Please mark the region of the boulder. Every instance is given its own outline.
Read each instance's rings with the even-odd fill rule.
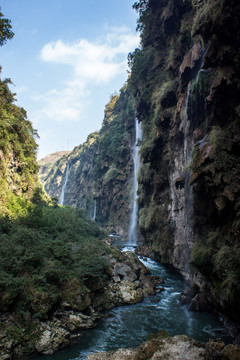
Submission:
[[[92,317],[84,315],[85,314],[79,313],[77,314],[71,314],[68,319],[68,323],[67,326],[68,330],[73,331],[77,330],[78,329],[88,329],[93,327],[95,323]]]
[[[136,284],[133,283],[129,281],[122,281],[119,287],[120,295],[124,304],[134,304],[142,301],[143,299],[143,291],[141,288],[137,288],[136,290]]]
[[[120,349],[116,351],[103,352],[87,356],[87,360],[133,360],[137,354],[137,351],[134,349]]]
[[[60,327],[47,327],[43,332],[40,337],[40,338],[35,345],[36,350],[40,353],[47,355],[52,355],[53,353],[61,348],[66,347],[70,342],[70,333],[66,330]]]
[[[114,267],[112,271],[114,281],[117,282],[118,282],[123,279],[123,280],[130,281],[134,281],[137,279],[137,275],[136,274],[127,264],[123,263],[117,263]]]
[[[223,341],[210,339],[206,344],[206,353],[205,358],[208,360],[214,359],[218,360],[239,360],[240,358],[240,347],[236,345],[230,344],[226,346],[225,345]]]
[[[135,349],[119,349],[115,351],[111,351],[103,353],[94,354],[87,356],[87,360],[144,360],[142,359],[157,360],[202,360],[205,354],[205,350],[203,346],[198,342],[184,335],[178,335],[171,338],[163,331],[160,331],[159,334],[151,336],[150,340],[147,341],[141,344]]]

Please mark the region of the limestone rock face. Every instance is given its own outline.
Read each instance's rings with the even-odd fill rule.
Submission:
[[[193,1],[151,0],[147,2],[140,2],[140,28],[142,28],[142,49],[133,53],[132,72],[130,82],[135,91],[137,104],[137,117],[141,121],[144,135],[141,146],[141,166],[138,177],[139,225],[146,245],[158,260],[179,270],[186,280],[200,293],[190,307],[200,310],[212,306],[235,321],[239,323],[240,304],[238,299],[240,295],[239,262],[239,254],[240,214],[239,210],[240,182],[239,152],[240,146],[240,113],[239,109],[240,87],[240,32],[238,24],[240,13],[240,3],[236,0]]]

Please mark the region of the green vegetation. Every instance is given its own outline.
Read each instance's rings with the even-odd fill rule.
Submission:
[[[48,319],[61,301],[69,301],[74,306],[81,310],[88,306],[88,292],[87,285],[89,278],[103,277],[105,263],[103,255],[106,250],[102,240],[103,234],[96,225],[88,219],[83,211],[73,208],[59,207],[55,200],[51,200],[43,190],[38,178],[38,165],[36,159],[37,144],[35,140],[37,134],[27,116],[26,111],[14,104],[15,96],[9,89],[10,79],[0,80],[0,227],[0,312],[16,312],[22,321],[31,322],[35,319]],[[13,36],[9,19],[3,19],[0,12],[0,46]],[[98,135],[93,133],[88,139],[88,143],[92,144]],[[15,330],[11,329],[16,337],[21,335],[21,326]],[[30,333],[36,331],[29,329]]]
[[[53,308],[57,306],[67,295],[64,289],[73,281],[79,285],[70,291],[86,291],[89,277],[97,277],[103,275],[105,264],[102,254],[106,251],[101,239],[103,235],[95,224],[88,220],[81,210],[57,206],[41,200],[37,204],[33,204],[27,215],[14,220],[4,217],[0,219],[0,279],[0,311],[15,310],[23,314],[31,314],[34,318],[47,319]]]
[[[31,197],[35,188],[38,177],[38,166],[36,158],[37,145],[35,141],[37,134],[33,128],[31,122],[27,120],[27,115],[25,110],[13,104],[15,100],[14,95],[10,90],[8,85],[12,83],[10,79],[0,80],[0,186],[0,211],[12,217],[19,215],[24,210],[25,206],[23,206]]]
[[[14,36],[14,34],[11,29],[12,29],[11,22],[10,20],[3,17],[4,16],[0,11],[0,46],[4,45],[6,42]]]
[[[209,278],[214,285],[214,292],[220,295],[223,307],[230,312],[231,307],[236,309],[236,305],[240,292],[239,280],[240,278],[240,251],[239,242],[240,220],[239,191],[240,193],[240,171],[238,151],[239,122],[235,121],[228,125],[221,127],[218,125],[214,125],[205,141],[205,145],[200,149],[196,147],[194,156],[191,166],[194,174],[198,174],[198,181],[199,193],[195,193],[196,212],[198,217],[203,215],[198,211],[203,208],[207,208],[207,223],[204,229],[200,228],[199,234],[192,256],[192,263],[204,274]],[[206,155],[205,150],[208,146],[208,154]]]

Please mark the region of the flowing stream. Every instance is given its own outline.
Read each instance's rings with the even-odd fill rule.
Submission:
[[[60,205],[64,205],[64,202],[65,192],[68,180],[69,165],[67,162],[66,170],[65,179],[64,177],[64,182],[61,193],[59,200],[59,203]]]
[[[185,284],[180,275],[165,268],[160,264],[148,258],[144,258],[143,263],[150,269],[152,274],[157,275],[166,280],[164,285],[165,290],[153,296],[146,298],[142,303],[131,305],[120,306],[106,312],[106,317],[99,322],[96,328],[88,330],[81,331],[82,336],[80,337],[79,342],[50,356],[43,356],[43,355],[28,357],[27,360],[85,360],[87,355],[96,352],[129,347],[136,347],[140,342],[144,341],[149,334],[156,333],[162,329],[166,330],[170,335],[182,334],[186,334],[202,342],[210,338],[223,338],[227,343],[231,340],[226,330],[215,314],[207,312],[188,312],[186,305],[181,305],[178,299],[181,292],[185,288]],[[123,251],[131,249],[127,246]]]

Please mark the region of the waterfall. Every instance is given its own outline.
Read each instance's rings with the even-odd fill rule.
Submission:
[[[60,205],[64,205],[64,200],[65,192],[68,180],[69,165],[67,162],[66,171],[65,177],[64,179],[64,183],[62,189],[61,194],[59,198],[59,203]]]
[[[135,142],[132,149],[132,155],[134,171],[133,172],[133,181],[132,208],[130,216],[130,222],[128,239],[130,244],[132,245],[136,245],[137,241],[137,233],[138,213],[138,202],[137,198],[138,198],[137,194],[138,188],[138,182],[137,177],[140,164],[139,147],[139,142],[142,138],[142,132],[141,123],[138,122],[137,117],[135,120]]]
[[[92,215],[91,220],[95,221],[96,219],[96,199],[94,199],[93,206],[93,217]]]

